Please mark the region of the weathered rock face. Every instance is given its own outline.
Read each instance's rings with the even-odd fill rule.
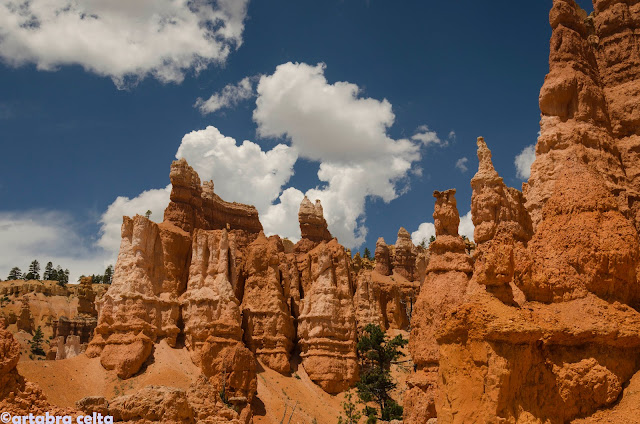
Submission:
[[[103,365],[108,369],[116,368],[121,378],[126,378],[137,372],[139,368],[151,352],[153,342],[159,338],[165,338],[170,346],[174,346],[179,332],[178,321],[180,314],[180,306],[178,298],[185,290],[186,275],[191,243],[189,234],[170,223],[155,224],[143,216],[137,216],[132,219],[125,217],[122,227],[122,241],[111,287],[99,302],[100,313],[96,334],[86,354],[93,356],[100,354]]]
[[[640,261],[640,247],[637,233],[631,221],[627,220],[619,210],[615,197],[606,189],[599,176],[578,161],[572,168],[567,167],[559,174],[554,193],[543,208],[542,219],[534,236],[529,244],[530,266],[524,269],[517,283],[530,301],[560,302],[583,297],[590,293],[610,302],[616,301],[630,305],[637,305],[640,298],[640,283],[637,278]]]
[[[111,415],[115,421],[128,423],[143,422],[177,423],[247,424],[251,422],[251,416],[246,408],[241,410],[238,407],[238,398],[228,396],[204,376],[200,376],[187,390],[162,386],[148,386],[135,393],[118,397],[109,401],[103,397],[87,397],[80,400],[76,403],[78,409],[89,415],[100,412],[103,416]],[[224,399],[220,398],[223,393]]]
[[[298,214],[302,238],[310,240],[314,242],[328,241],[332,239],[332,237],[327,227],[326,221],[323,215],[323,209],[320,200],[316,200],[315,205],[305,196],[300,206],[299,212]]]
[[[233,257],[234,253],[227,230],[206,230],[196,229],[193,234],[193,241],[191,253],[191,262],[186,290],[180,297],[184,326],[185,344],[193,353],[193,360],[197,365],[202,365],[202,348],[209,338],[213,337],[216,343],[225,347],[234,346],[242,341],[241,317],[239,303],[232,286]]]
[[[408,329],[412,311],[420,289],[420,284],[414,281],[410,281],[399,275],[385,276],[374,270],[362,270],[357,276],[357,285],[354,300],[358,329],[360,333],[368,323],[379,325],[384,329]]]
[[[455,190],[448,190],[444,192],[433,192],[436,199],[435,210],[433,216],[436,228],[436,240],[429,245],[430,257],[425,280],[417,300],[411,322],[412,326],[409,347],[416,371],[407,381],[408,390],[405,394],[405,410],[404,421],[410,423],[424,423],[427,419],[436,417],[436,402],[438,369],[440,361],[440,354],[435,335],[446,314],[462,304],[473,268],[472,261],[466,252],[464,240],[458,234],[459,217],[455,197]]]
[[[280,264],[286,261],[284,247],[277,236],[273,236],[267,239],[262,232],[248,249],[244,272],[247,277],[245,283],[242,307],[244,338],[247,345],[261,361],[274,370],[284,373],[290,371],[290,353],[293,348],[295,335],[293,318],[289,301],[291,297],[286,275],[289,268]]]
[[[620,423],[637,421],[637,405],[630,407],[640,372],[640,335],[638,203],[638,137],[640,117],[640,91],[637,30],[640,19],[640,3],[605,0],[594,1],[594,14],[588,17],[572,0],[554,0],[550,16],[552,29],[550,70],[540,94],[541,128],[529,182],[523,185],[524,196],[505,186],[493,168],[484,142],[479,142],[480,169],[472,181],[472,213],[478,246],[473,276],[462,305],[449,313],[435,331],[440,357],[435,400],[439,423],[548,423],[585,422]],[[408,417],[416,417],[425,403],[411,401],[411,396],[405,404]],[[433,250],[430,267],[434,264]]]
[[[401,227],[399,231],[394,251],[393,262],[393,270],[407,279],[412,281],[414,278],[414,273],[416,262],[416,255],[414,251],[415,248],[411,240],[409,232],[405,229]]]
[[[373,270],[362,267],[356,267],[353,279],[357,284],[354,300],[359,332],[369,323],[376,324],[386,329],[397,329],[408,330],[411,316],[421,285],[425,278],[429,255],[425,248],[413,246],[409,233],[403,228],[399,229],[396,245],[387,245],[382,237],[377,240],[375,252],[375,265]],[[359,254],[353,261],[360,260]]]
[[[540,107],[542,112],[541,133],[536,149],[537,157],[532,167],[531,177],[525,189],[526,204],[535,225],[540,223],[542,206],[551,195],[559,172],[564,168],[566,158],[575,158],[588,165],[599,174],[608,191],[614,195],[623,214],[632,219],[638,229],[638,151],[640,130],[637,124],[640,114],[640,109],[636,106],[640,93],[640,83],[636,77],[640,71],[637,65],[637,40],[633,34],[637,24],[639,9],[624,2],[604,0],[594,1],[595,13],[589,17],[571,0],[555,0],[550,15],[552,30],[550,61],[550,70],[540,94]]]
[[[391,275],[392,270],[391,263],[389,248],[381,236],[376,243],[376,248],[374,253],[375,263],[375,270],[382,275]]]
[[[529,215],[524,206],[524,200],[521,192],[504,184],[503,180],[494,169],[491,159],[491,153],[481,136],[477,141],[479,165],[478,171],[471,181],[472,191],[472,219],[475,227],[473,240],[478,244],[474,254],[475,264],[473,283],[486,286],[486,289],[506,302],[512,301],[514,296],[510,283],[513,279],[516,263],[521,264],[524,259],[524,245],[532,236],[532,223]]]
[[[637,309],[638,301],[638,235],[631,219],[627,219],[620,210],[617,199],[601,176],[589,166],[576,159],[567,159],[557,172],[553,192],[540,211],[540,220],[530,241],[526,232],[528,221],[516,203],[519,196],[501,197],[502,181],[487,178],[486,146],[479,142],[480,169],[473,181],[472,215],[478,229],[497,228],[492,238],[479,244],[470,291],[461,305],[436,328],[435,337],[439,346],[440,360],[435,401],[439,423],[493,422],[562,423],[593,414],[596,410],[614,405],[631,379],[640,369],[640,314]],[[409,417],[419,411],[420,403],[409,404]],[[474,215],[487,210],[486,204],[493,204],[494,215]],[[605,422],[628,422],[613,420],[605,414]]]
[[[329,393],[338,393],[353,385],[358,377],[358,365],[356,353],[356,325],[353,298],[355,285],[351,278],[349,267],[350,260],[343,247],[335,240],[320,244],[302,258],[300,266],[302,273],[301,282],[305,297],[301,301],[301,311],[298,320],[298,334],[303,366],[312,380]]]
[[[196,228],[209,230],[222,228],[242,230],[251,233],[257,233],[263,229],[259,220],[257,210],[252,206],[236,203],[226,202],[214,193],[214,186],[212,181],[201,183],[198,174],[188,164],[184,158],[172,162],[170,176],[172,187],[170,198],[171,201],[164,213],[164,221],[172,223],[185,231],[190,232]]]
[[[472,199],[472,220],[474,224],[474,241],[479,249],[486,242],[495,238],[498,233],[506,231],[519,241],[528,241],[531,237],[533,231],[530,217],[523,205],[524,201],[521,191],[506,186],[494,168],[491,158],[491,153],[486,144],[483,137],[479,137],[477,142],[478,148],[477,152],[479,161],[478,171],[471,180],[471,186],[473,190]]]

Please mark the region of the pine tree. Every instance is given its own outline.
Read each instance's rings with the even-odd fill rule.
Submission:
[[[63,270],[59,264],[56,268],[55,273],[55,280],[59,282],[57,283],[61,286],[65,286],[68,283],[69,279],[69,270]]]
[[[150,217],[152,214],[151,210],[147,210],[145,213],[145,217],[148,219],[150,219]]]
[[[111,284],[112,280],[113,272],[113,265],[109,265],[105,270],[102,283],[107,284]]]
[[[404,354],[399,350],[409,342],[400,335],[390,340],[378,325],[368,324],[358,342],[357,349],[362,361],[362,369],[360,380],[356,385],[359,397],[365,404],[372,401],[377,403],[380,411],[380,418],[385,421],[391,421],[395,419],[402,419],[403,409],[389,394],[396,386],[390,375],[390,367],[392,362]],[[371,417],[372,408],[368,407],[364,410],[365,416]]]
[[[32,280],[39,280],[40,278],[40,273],[39,275],[40,270],[40,266],[38,261],[37,260],[33,260],[29,267],[28,273],[26,277],[27,279]]]
[[[31,341],[29,343],[31,347],[31,352],[36,355],[46,355],[42,347],[43,339],[44,341],[44,336],[40,326],[38,326],[33,336]]]
[[[363,258],[371,260],[371,253],[369,249],[365,247],[364,251]]]
[[[52,276],[53,270],[53,266],[52,262],[48,262],[45,267],[45,269],[43,275],[43,279],[46,280],[53,280]]]
[[[13,267],[10,271],[9,276],[8,274],[7,280],[17,280],[22,278],[22,273],[20,268],[18,267]]]

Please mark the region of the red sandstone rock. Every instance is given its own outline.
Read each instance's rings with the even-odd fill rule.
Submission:
[[[524,185],[525,204],[532,219],[534,232],[530,234],[520,195],[514,189],[506,189],[491,166],[484,143],[479,143],[480,170],[473,180],[472,212],[478,245],[473,277],[463,304],[450,311],[435,329],[440,359],[434,398],[439,423],[542,423],[591,422],[624,423],[637,421],[637,405],[630,406],[640,369],[639,237],[637,230],[637,162],[636,141],[639,91],[636,29],[640,18],[640,4],[607,0],[594,1],[595,13],[588,18],[572,0],[555,0],[550,15],[552,30],[550,70],[540,94],[541,132],[529,183]],[[405,422],[418,422],[426,402],[413,396],[412,389],[405,396]],[[430,339],[419,336],[411,343],[426,343]],[[425,377],[420,381],[433,388],[434,382]],[[433,250],[429,268],[435,265]]]
[[[244,334],[244,339],[249,349],[256,353],[257,358],[271,368],[282,373],[287,373],[291,370],[289,360],[295,336],[292,313],[288,302],[290,298],[289,287],[285,280],[286,269],[282,270],[281,261],[285,261],[284,248],[278,236],[273,236],[268,239],[261,232],[258,237],[248,248],[244,271],[247,276],[242,303],[242,311]]]
[[[18,372],[16,368],[20,358],[21,348],[19,344],[8,330],[6,330],[6,324],[4,320],[0,318],[0,412],[12,414],[10,416],[22,416],[31,414],[38,415],[43,415],[47,412],[52,415],[71,415],[76,411],[57,407],[48,403],[40,388],[36,385],[25,380]]]
[[[555,0],[550,15],[550,20],[553,31],[550,46],[550,69],[540,93],[541,132],[536,149],[536,160],[532,166],[529,182],[523,187],[527,206],[535,227],[540,222],[542,207],[552,194],[555,181],[568,158],[576,158],[599,173],[607,189],[614,195],[623,214],[636,214],[638,209],[637,158],[638,126],[632,124],[639,111],[632,105],[640,92],[640,84],[632,78],[639,71],[631,53],[634,38],[630,34],[632,9],[623,2],[606,0],[594,2],[596,13],[590,18],[571,0]],[[630,122],[625,122],[624,115],[631,117]]]
[[[404,421],[408,423],[421,423],[436,416],[436,399],[438,387],[438,368],[440,360],[439,346],[436,342],[435,335],[446,314],[463,303],[472,269],[471,259],[466,253],[464,240],[458,234],[459,217],[455,197],[455,189],[442,192],[435,191],[436,203],[433,217],[436,224],[436,240],[430,244],[430,256],[426,277],[416,303],[411,322],[412,326],[409,347],[415,367],[415,373],[406,380],[408,388],[404,398],[407,406],[405,410]]]
[[[323,209],[320,200],[316,200],[315,205],[305,196],[301,203],[298,215],[302,239],[308,239],[314,242],[328,241],[332,239],[332,237],[327,227],[326,221],[323,215]]]
[[[311,380],[330,393],[338,393],[352,386],[358,378],[358,364],[355,347],[356,343],[356,325],[353,298],[355,285],[351,278],[349,267],[350,259],[344,249],[335,239],[329,242],[322,242],[302,258],[300,266],[302,273],[301,280],[304,296],[301,300],[301,311],[298,320],[298,330],[299,344],[301,351],[302,363]]]
[[[234,346],[242,341],[241,317],[239,303],[234,293],[231,281],[232,259],[232,249],[229,240],[229,233],[225,230],[203,230],[199,229],[194,231],[191,258],[191,262],[186,290],[180,297],[182,316],[184,322],[185,344],[193,353],[192,357],[195,363],[202,366],[202,347],[210,337],[214,337],[217,343],[226,346]]]
[[[391,275],[391,271],[392,269],[389,249],[387,245],[382,237],[377,240],[374,254],[375,262],[375,270],[382,275]]]
[[[416,255],[414,251],[415,247],[412,242],[410,235],[407,230],[401,227],[398,232],[396,244],[394,245],[393,266],[393,272],[402,276],[408,280],[414,280],[414,272],[416,264]]]
[[[408,330],[410,315],[417,298],[420,287],[419,282],[409,281],[400,275],[386,276],[374,270],[362,270],[357,277],[357,288],[354,297],[354,302],[356,310],[356,318],[358,329],[360,333],[368,323],[379,325],[384,329],[397,329]]]
[[[169,223],[156,224],[141,216],[132,219],[125,217],[122,228],[122,242],[115,269],[112,285],[99,302],[100,313],[96,334],[87,352],[90,357],[100,354],[103,365],[116,368],[123,379],[138,371],[134,365],[141,365],[151,352],[151,344],[159,338],[165,338],[171,347],[175,344],[177,336],[180,331],[177,324],[180,313],[179,294],[185,291],[186,271],[185,265],[190,251],[190,235]],[[135,342],[135,350],[128,351],[127,346]]]
[[[614,196],[608,192],[598,175],[578,162],[566,168],[559,174],[554,193],[542,209],[542,219],[534,236],[529,244],[530,265],[525,268],[516,283],[525,292],[527,299],[548,302],[564,301],[583,296],[590,292],[606,300],[635,305],[640,299],[640,284],[637,273],[640,265],[640,247],[637,233],[633,225],[619,210]]]
[[[172,162],[170,177],[172,188],[170,198],[171,202],[165,211],[164,222],[170,222],[188,232],[196,228],[205,229],[236,229],[246,231],[250,233],[257,233],[263,229],[259,220],[257,210],[253,206],[236,203],[226,202],[214,193],[214,186],[212,181],[201,183],[198,175],[188,164],[184,158]]]

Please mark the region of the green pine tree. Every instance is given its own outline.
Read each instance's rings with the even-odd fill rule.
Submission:
[[[31,348],[31,352],[36,355],[46,355],[42,347],[43,339],[44,341],[44,336],[40,326],[38,326],[32,338],[32,339],[29,343]]]
[[[27,275],[27,279],[39,280],[40,278],[40,273],[39,275],[40,270],[40,266],[38,261],[37,260],[33,260],[29,267],[28,273]]]
[[[113,275],[113,265],[109,265],[105,270],[102,283],[107,284],[111,284]]]
[[[7,280],[18,280],[22,278],[22,273],[19,267],[13,267],[10,271],[9,276],[8,274]]]
[[[360,399],[365,403],[374,402],[378,405],[380,418],[385,421],[390,421],[396,419],[402,419],[403,409],[389,394],[396,386],[390,375],[391,363],[404,354],[399,350],[409,342],[400,335],[392,339],[388,338],[379,325],[369,324],[365,328],[357,344],[357,348],[362,363],[360,380],[356,385]],[[372,408],[367,407],[364,412],[371,420]]]
[[[371,258],[371,253],[369,249],[365,247],[363,255],[363,258],[370,260]]]
[[[43,275],[43,279],[46,280],[53,280],[52,276],[53,270],[53,266],[52,262],[48,262],[45,267],[45,269]]]

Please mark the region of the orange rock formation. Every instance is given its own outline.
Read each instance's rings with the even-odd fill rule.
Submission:
[[[638,100],[640,93],[637,29],[640,18],[640,3],[605,0],[594,1],[595,12],[588,17],[572,0],[554,0],[550,16],[552,29],[550,70],[540,94],[541,128],[529,182],[523,185],[523,193],[505,186],[491,164],[490,152],[481,138],[478,142],[479,171],[473,179],[472,216],[478,245],[471,279],[461,303],[430,330],[435,334],[440,359],[435,392],[431,398],[406,395],[405,423],[425,423],[425,400],[434,402],[438,423],[553,423],[582,422],[620,423],[637,422],[638,406],[633,404],[640,368],[640,238],[638,234],[638,174],[640,133]],[[427,346],[434,336],[424,337],[416,327],[412,346]],[[418,370],[414,378],[420,378],[420,351],[414,348]],[[429,307],[418,304],[417,318]],[[438,262],[432,250],[429,269]]]
[[[436,240],[429,245],[430,256],[426,277],[415,306],[415,312],[411,321],[412,326],[409,347],[416,371],[407,381],[408,390],[405,394],[405,421],[410,422],[423,422],[436,416],[436,397],[438,386],[438,366],[441,359],[435,335],[446,314],[462,304],[473,268],[472,261],[465,249],[465,242],[458,234],[459,217],[454,189],[443,192],[434,191],[436,202],[433,216],[436,229]]]
[[[323,209],[320,200],[316,200],[315,205],[305,196],[300,206],[299,213],[299,219],[302,238],[310,240],[314,242],[328,241],[332,239],[332,237],[327,227],[327,224],[323,214]]]

